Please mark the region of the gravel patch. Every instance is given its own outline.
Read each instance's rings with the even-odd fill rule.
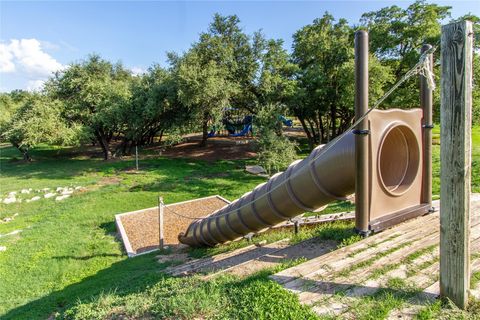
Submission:
[[[185,231],[189,225],[193,220],[186,217],[204,217],[229,203],[218,197],[209,197],[191,201],[168,205],[164,209],[164,242],[165,246],[176,246],[180,244],[178,240],[178,234]],[[134,212],[120,216],[120,219],[133,251],[137,254],[159,248],[159,213],[157,207]],[[185,217],[181,217],[176,214],[179,214]]]

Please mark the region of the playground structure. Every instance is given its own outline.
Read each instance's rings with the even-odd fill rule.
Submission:
[[[366,294],[374,292],[376,287],[365,286],[377,268],[392,268],[392,274],[398,271],[425,289],[424,293],[447,297],[464,310],[468,304],[471,270],[480,270],[480,259],[470,252],[478,252],[480,245],[479,211],[480,195],[471,196],[471,133],[473,27],[470,21],[460,21],[442,27],[441,54],[442,67],[441,78],[441,201],[434,201],[441,210],[431,215],[419,217],[433,211],[432,198],[431,131],[432,127],[433,53],[435,48],[424,44],[419,62],[369,108],[368,97],[368,33],[359,30],[355,35],[355,122],[349,129],[326,145],[316,147],[306,159],[293,162],[285,172],[279,173],[233,202],[217,196],[222,202],[213,207],[198,205],[213,197],[186,201],[192,205],[182,209],[175,209],[180,203],[165,206],[160,199],[158,207],[117,215],[133,221],[140,215],[149,220],[131,228],[137,233],[130,237],[138,242],[129,255],[143,254],[169,245],[182,243],[192,246],[210,246],[238,239],[269,228],[290,225],[298,226],[289,219],[308,211],[320,211],[323,205],[355,193],[355,229],[360,234],[366,236],[373,232],[395,226],[387,232],[373,236],[326,255],[319,246],[316,258],[276,274],[273,279],[299,295],[301,303],[318,302],[317,296],[328,304],[324,294],[336,294],[332,287],[343,289],[350,283]],[[376,110],[382,101],[413,75],[420,75],[420,108],[408,110]],[[258,246],[258,257],[251,259],[251,250],[258,245],[246,246],[243,262],[235,264],[239,271],[242,265],[252,262],[253,266],[265,265],[272,261],[272,253],[282,257],[278,242]],[[433,264],[412,277],[405,271],[405,260],[391,264],[398,259],[405,259],[439,244],[439,251],[428,254]],[[220,259],[209,257],[202,260],[182,265],[172,275],[208,268],[214,265],[225,265],[231,272],[233,262],[224,261],[237,254],[233,252]],[[173,238],[164,235],[163,211],[175,217]],[[346,276],[334,271],[349,270],[353,262],[358,262],[355,273]],[[144,225],[148,226],[155,239],[146,240]],[[128,251],[130,235],[123,231],[122,238]],[[439,281],[432,284],[430,275],[439,270]],[[294,244],[283,250],[299,254]],[[407,264],[424,263],[423,256]],[[121,220],[118,224],[120,232],[124,225]],[[400,224],[399,223],[415,217],[419,218]],[[318,280],[321,273],[329,276]]]
[[[222,124],[228,135],[234,137],[241,137],[249,135],[253,135],[253,126],[254,116],[249,114],[245,115],[241,114],[238,109],[232,108],[225,108],[223,111]],[[281,115],[277,118],[284,125],[288,127],[293,127],[293,121]],[[208,134],[208,137],[213,137],[219,134],[223,130],[218,130],[215,125]]]
[[[326,150],[322,145],[314,149],[309,157],[291,164],[285,172],[276,174],[267,182],[259,185],[255,189],[204,219],[192,223],[185,234],[179,237],[180,242],[193,246],[210,246],[235,239],[252,232],[257,232],[299,215],[306,211],[315,211],[333,200],[345,200],[347,196],[355,192],[355,132],[348,132],[332,149]],[[368,196],[371,201],[368,214],[369,230],[378,231],[396,222],[428,212],[431,205],[421,203],[423,153],[421,149],[422,141],[422,109],[405,110],[372,111],[369,115],[369,125],[371,132],[369,136],[369,148],[366,156],[372,168],[370,186]]]
[[[431,89],[422,85],[422,107],[409,110],[392,109],[388,110],[368,110],[368,34],[362,30],[356,34],[356,95],[355,100],[357,125],[355,129],[344,134],[325,146],[317,146],[307,158],[293,162],[284,172],[278,173],[243,196],[206,217],[190,224],[185,233],[179,234],[179,241],[190,246],[213,246],[217,244],[235,240],[250,233],[255,233],[308,211],[314,212],[331,202],[337,200],[344,200],[352,193],[356,193],[356,228],[359,233],[366,235],[373,231],[378,231],[411,218],[431,212],[431,108]]]
[[[314,211],[322,205],[355,191],[355,223],[357,232],[366,236],[372,231],[380,230],[417,216],[432,212],[432,169],[431,165],[432,93],[435,83],[433,77],[433,47],[424,44],[419,62],[411,69],[380,99],[369,110],[368,97],[368,33],[362,30],[355,33],[355,122],[352,127],[324,147],[317,147],[306,159],[292,163],[287,170],[274,176],[268,181],[221,209],[190,224],[185,233],[179,234],[179,241],[192,246],[210,246],[238,238],[250,232],[255,232],[306,211]],[[443,26],[441,37],[441,164],[440,176],[441,188],[439,243],[439,271],[438,294],[451,300],[459,307],[465,310],[468,305],[471,273],[473,269],[471,251],[478,247],[478,229],[472,233],[472,226],[478,226],[477,216],[471,211],[471,142],[472,105],[473,25],[471,21],[460,21]],[[375,110],[381,102],[407,79],[420,73],[420,109],[379,111]],[[310,267],[318,268],[319,260],[325,264],[323,257],[310,262]],[[299,266],[304,274],[306,262]]]

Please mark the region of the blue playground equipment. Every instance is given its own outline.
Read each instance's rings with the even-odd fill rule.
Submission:
[[[249,134],[253,134],[253,115],[248,115],[242,116],[238,114],[232,114],[232,112],[238,111],[238,109],[230,108],[226,108],[224,111],[224,116],[222,120],[223,127],[227,131],[229,136],[233,137],[237,137],[246,136]],[[289,119],[282,115],[277,118],[286,126],[289,127],[293,127],[293,120]],[[221,131],[215,126],[213,126],[212,130],[208,133],[208,137],[213,137]]]
[[[291,119],[287,119],[286,117],[282,115],[283,116],[279,116],[279,118],[285,126],[290,127],[294,126],[293,125],[293,121]]]
[[[244,136],[248,135],[249,132],[252,132],[252,124],[248,124],[244,126],[243,130],[239,132],[234,134],[230,134],[230,136],[235,137]]]

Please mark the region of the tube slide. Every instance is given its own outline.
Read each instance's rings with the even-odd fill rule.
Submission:
[[[184,233],[179,234],[179,242],[192,246],[211,246],[236,239],[252,232],[256,232],[284,221],[308,211],[315,211],[333,200],[343,200],[355,191],[355,141],[353,133],[348,133],[335,145],[322,155],[322,146],[316,147],[307,158],[293,162],[286,171],[275,175],[267,182],[259,185],[252,191],[247,193],[238,199],[203,219],[193,222]],[[286,183],[282,182],[291,177]]]

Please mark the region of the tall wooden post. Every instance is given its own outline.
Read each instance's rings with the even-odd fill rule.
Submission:
[[[356,134],[355,141],[355,228],[358,233],[366,237],[369,233],[369,172],[368,149],[368,120],[364,118],[358,125],[354,133]],[[355,33],[355,116],[356,120],[363,116],[368,110],[368,95],[369,85],[368,62],[368,32],[361,30]]]
[[[159,248],[160,250],[164,248],[164,228],[163,224],[164,208],[163,198],[158,196],[159,219]]]
[[[441,186],[440,219],[440,291],[442,296],[450,298],[458,307],[463,308],[467,306],[470,277],[470,210],[471,154],[471,119],[472,97],[472,70],[473,38],[472,23],[468,21],[464,21],[442,26],[441,47],[442,75],[441,79]]]
[[[433,92],[432,88],[429,88],[427,79],[422,75],[420,75],[420,104],[423,111],[422,127],[423,129],[423,168],[422,191],[422,203],[428,203],[430,206],[430,210],[433,211],[431,207],[432,201],[432,135],[433,123],[432,118]],[[429,66],[430,72],[433,72],[433,54],[429,54],[427,58],[430,62]],[[433,47],[431,45],[425,44],[422,48],[422,53],[427,51]]]

